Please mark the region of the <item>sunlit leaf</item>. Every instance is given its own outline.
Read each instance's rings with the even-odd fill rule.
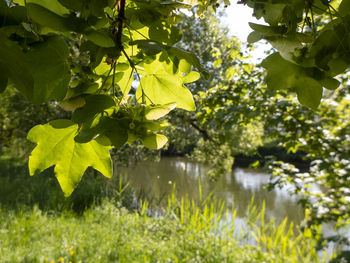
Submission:
[[[119,86],[121,90],[124,95],[128,95],[132,84],[134,79],[133,76],[133,68],[128,65],[130,64],[126,63],[122,63],[117,65],[116,70],[119,75],[116,79],[116,82]]]
[[[176,103],[171,103],[169,104],[164,105],[148,106],[145,110],[145,118],[148,120],[156,120],[166,115],[172,110],[176,107]]]
[[[190,72],[186,75],[184,76],[182,80],[184,84],[185,83],[189,83],[197,81],[200,77],[200,74],[197,72],[194,71]]]
[[[145,146],[150,149],[160,149],[166,144],[168,140],[166,136],[159,134],[150,134],[152,135],[147,135],[141,138],[141,140],[144,145]]]
[[[62,101],[58,104],[63,110],[68,111],[74,111],[79,108],[84,106],[86,102],[85,98],[82,96],[76,96],[78,97],[73,97]]]
[[[142,78],[139,88],[137,90],[136,95],[139,101],[143,99],[147,101],[147,103],[154,104],[161,104],[176,103],[177,107],[185,109],[190,111],[195,109],[194,101],[191,93],[188,89],[183,86],[183,80],[181,76],[175,75],[171,75],[165,71],[158,70],[153,72],[151,71],[156,69],[160,66],[158,62],[155,62],[149,65],[150,72]]]
[[[31,129],[28,135],[29,140],[37,144],[29,158],[29,167],[30,175],[37,174],[52,166],[55,166],[55,174],[65,195],[69,196],[80,181],[86,169],[90,166],[99,171],[106,177],[112,177],[112,162],[109,153],[109,147],[103,146],[95,141],[81,144],[73,141],[79,126],[68,120],[56,120],[44,125],[38,125]]]

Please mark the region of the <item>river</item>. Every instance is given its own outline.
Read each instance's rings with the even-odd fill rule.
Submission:
[[[208,169],[205,165],[184,158],[176,157],[168,158],[162,158],[160,162],[140,162],[136,166],[127,168],[121,168],[117,170],[124,178],[126,177],[138,196],[146,197],[154,203],[161,203],[166,200],[168,195],[172,193],[175,184],[178,198],[189,196],[187,197],[198,201],[199,197],[199,180],[202,188],[202,195],[205,196],[211,193],[218,199],[224,201],[227,208],[231,209],[233,205],[237,212],[238,218],[244,218],[253,197],[255,206],[261,207],[265,200],[266,217],[274,219],[280,223],[285,217],[299,225],[304,216],[303,210],[297,202],[297,198],[290,196],[287,189],[277,189],[269,191],[264,187],[269,181],[269,174],[263,172],[255,169],[249,169],[235,168],[234,171],[223,176],[214,182],[205,174]]]

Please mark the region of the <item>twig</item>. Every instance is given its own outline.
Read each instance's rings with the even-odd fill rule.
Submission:
[[[125,19],[125,4],[126,0],[118,0],[117,4],[118,10],[118,15],[117,19],[118,25],[118,29],[116,37],[116,41],[117,45],[120,49],[123,49],[122,42],[123,23],[123,22]]]

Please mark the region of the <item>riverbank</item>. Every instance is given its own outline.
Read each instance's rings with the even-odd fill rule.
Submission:
[[[315,249],[317,241],[313,239],[306,233],[294,234],[285,221],[280,226],[272,223],[262,223],[262,217],[252,211],[250,216],[261,221],[252,224],[249,232],[237,234],[233,226],[228,227],[218,223],[218,218],[214,216],[212,207],[206,206],[201,208],[188,206],[178,207],[164,217],[149,217],[143,207],[138,211],[131,212],[110,202],[106,201],[99,206],[86,210],[82,216],[78,216],[70,212],[59,213],[55,212],[46,213],[35,207],[31,210],[13,211],[0,210],[0,262],[4,263],[31,262],[88,262],[238,262],[298,262],[309,263],[325,262],[319,258]],[[255,244],[245,244],[247,235],[255,236]],[[231,217],[234,224],[234,215],[225,214]]]
[[[260,163],[260,167],[263,167],[268,160],[273,160],[286,162],[294,165],[302,171],[308,171],[311,162],[304,159],[305,155],[303,152],[289,153],[282,147],[278,147],[273,142],[271,145],[267,144],[268,145],[261,146],[256,149],[256,153],[252,155],[246,155],[242,154],[234,155],[234,162],[233,167],[247,168],[254,163],[258,161]],[[194,146],[192,145],[188,146],[185,150],[181,152],[176,150],[176,149],[172,144],[165,150],[161,150],[161,157],[184,157],[191,154],[193,150]]]
[[[304,152],[289,153],[282,147],[273,146],[271,147],[264,146],[266,147],[258,147],[255,154],[251,156],[243,155],[242,154],[234,156],[235,160],[234,167],[248,167],[252,164],[257,161],[259,162],[261,167],[265,165],[267,161],[272,160],[281,161],[292,164],[296,167],[302,171],[308,171],[310,166],[310,161],[304,160],[305,154]]]
[[[319,241],[307,230],[301,233],[296,220],[278,220],[271,211],[271,205],[275,205],[277,201],[267,203],[259,208],[250,205],[250,198],[242,203],[246,181],[242,181],[239,194],[234,203],[230,203],[229,209],[223,205],[226,199],[219,196],[208,195],[209,185],[201,181],[202,188],[198,187],[198,181],[189,174],[190,169],[199,172],[201,168],[181,160],[168,159],[169,163],[152,164],[149,174],[155,175],[154,180],[159,181],[155,171],[165,174],[159,165],[181,169],[174,177],[186,179],[187,185],[195,187],[199,192],[192,197],[174,194],[186,189],[177,184],[175,193],[163,199],[166,203],[162,215],[157,217],[150,213],[146,202],[136,198],[132,187],[125,184],[118,176],[108,179],[89,171],[70,198],[64,198],[51,168],[42,174],[32,177],[28,175],[27,167],[22,164],[15,165],[8,162],[0,163],[0,263],[33,262],[182,262],[301,262],[322,262],[316,249]],[[255,186],[248,184],[246,191],[250,197],[254,192],[258,198]],[[255,176],[245,173],[240,177],[247,179]],[[230,186],[234,181],[228,177],[225,186]],[[175,181],[165,183],[174,190]],[[287,206],[283,205],[278,208],[279,214]],[[227,189],[219,193],[228,194]],[[149,182],[154,179],[147,177]],[[193,183],[188,182],[192,177]],[[281,197],[274,199],[281,201]]]

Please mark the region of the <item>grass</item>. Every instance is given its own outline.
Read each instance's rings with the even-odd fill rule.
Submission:
[[[56,180],[50,172],[31,178],[26,173],[26,167],[9,165],[0,162],[0,245],[0,263],[35,262],[64,262],[69,263],[88,262],[230,262],[245,263],[258,262],[309,263],[326,262],[326,257],[316,250],[318,239],[307,229],[299,233],[295,227],[286,220],[279,224],[272,221],[266,222],[264,207],[260,211],[252,205],[247,211],[245,228],[238,227],[235,209],[225,212],[223,204],[211,196],[205,198],[201,196],[198,204],[187,198],[178,199],[175,192],[167,201],[167,206],[158,217],[152,216],[147,201],[141,202],[133,210],[134,196],[132,190],[117,178],[106,180],[91,173],[83,177],[83,181],[71,198],[65,199],[60,191]]]
[[[252,212],[249,224],[249,233],[256,241],[248,245],[245,232],[238,236],[234,225],[235,213],[217,213],[220,209],[216,202],[208,201],[200,207],[187,200],[183,200],[170,204],[166,216],[156,217],[147,216],[147,205],[143,204],[139,210],[132,212],[124,208],[116,207],[114,202],[104,201],[98,206],[91,207],[80,216],[73,212],[43,212],[37,207],[25,210],[0,210],[0,262],[73,262],[171,262],[266,262],[305,262],[326,262],[318,256],[315,249],[317,241],[312,237],[304,233],[295,234],[285,220],[281,225],[276,225],[272,222],[265,224],[263,217],[263,210],[256,214]],[[223,225],[222,222],[231,222]]]

